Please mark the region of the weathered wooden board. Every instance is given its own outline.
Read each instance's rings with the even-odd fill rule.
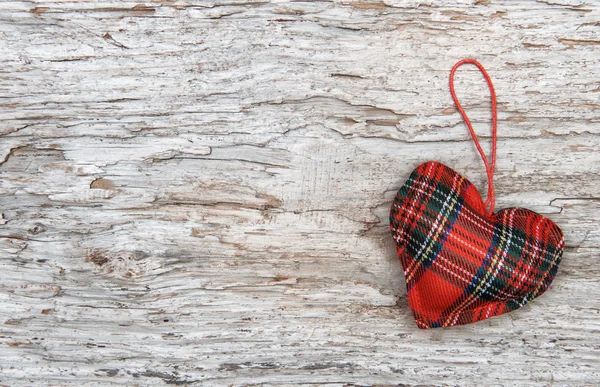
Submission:
[[[142,3],[111,1],[40,1],[0,2],[0,385],[335,385],[599,385],[600,379],[600,5],[597,1],[547,0],[268,2],[264,1],[188,2],[168,0]],[[486,192],[485,173],[467,131],[451,100],[447,84],[450,67],[463,57],[475,57],[485,65],[494,80],[499,102],[498,162],[496,176],[497,208],[518,205],[546,214],[565,230],[567,248],[556,279],[548,293],[516,312],[468,326],[421,331],[415,325],[407,304],[403,276],[388,229],[387,214],[394,194],[415,166],[431,158],[450,164]],[[457,75],[457,90],[488,150],[490,107],[486,85],[474,68],[463,67]]]

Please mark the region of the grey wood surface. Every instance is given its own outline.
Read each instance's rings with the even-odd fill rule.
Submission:
[[[207,385],[316,385],[349,386],[401,385],[598,386],[600,382],[600,2],[575,0],[451,1],[419,0],[276,2],[259,1],[64,1],[4,1],[0,8],[0,385]],[[499,132],[496,180],[497,207],[522,206],[551,217],[566,233],[566,250],[557,277],[547,293],[516,312],[470,325],[445,329],[418,330],[408,307],[403,276],[388,227],[388,211],[394,194],[417,164],[432,159],[448,164],[486,191],[485,170],[447,88],[451,65],[467,56],[482,62],[494,80],[499,102]],[[489,145],[489,94],[480,74],[472,67],[462,67],[457,76],[457,91],[487,149]]]

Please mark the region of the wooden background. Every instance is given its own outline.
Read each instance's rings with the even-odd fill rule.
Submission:
[[[0,385],[259,385],[272,386],[305,385],[358,386],[399,385],[598,386],[600,379],[600,2],[568,0],[456,1],[418,0],[269,2],[260,0],[119,2],[121,1],[67,1],[5,1],[0,8]],[[485,171],[448,91],[448,74],[454,62],[469,56],[482,62],[494,80],[499,102],[499,135],[496,179],[497,207],[522,206],[549,216],[566,232],[566,249],[556,280],[546,294],[518,311],[469,326],[419,331],[408,308],[403,275],[388,228],[388,211],[394,194],[417,164],[432,159],[447,163],[486,191]],[[457,73],[457,93],[489,150],[489,94],[480,74],[470,65]]]

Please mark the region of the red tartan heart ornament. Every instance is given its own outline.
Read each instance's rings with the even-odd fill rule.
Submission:
[[[451,71],[450,87],[455,104],[462,115],[486,167],[488,178],[488,197],[485,204],[474,185],[454,170],[438,162],[430,161],[422,164],[415,169],[395,196],[390,213],[390,227],[397,246],[397,253],[404,270],[409,304],[417,324],[421,329],[467,324],[503,314],[519,308],[546,291],[555,277],[563,253],[564,239],[561,229],[551,220],[530,210],[521,208],[507,208],[494,213],[494,197],[493,178],[496,142],[496,106],[495,93],[490,78],[479,63],[470,58],[457,63]],[[492,97],[492,162],[489,164],[477,140],[471,125],[454,92],[453,81],[454,71],[464,63],[475,64],[486,78]]]
[[[418,166],[397,193],[392,206],[390,216],[391,229],[396,242],[398,255],[404,269],[409,303],[420,329],[467,324],[509,312],[524,305],[544,292],[553,280],[561,258],[564,241],[562,232],[554,222],[532,211],[521,208],[505,208],[492,215],[486,214],[485,207],[478,190],[467,179],[443,164],[431,161]]]

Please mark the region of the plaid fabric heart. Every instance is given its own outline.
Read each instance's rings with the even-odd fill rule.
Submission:
[[[517,309],[541,294],[548,288],[555,275],[561,258],[564,241],[562,232],[554,222],[530,210],[519,208],[506,208],[490,216],[485,213],[485,206],[476,188],[466,179],[445,165],[435,162],[427,162],[416,168],[398,192],[392,205],[390,217],[391,228],[405,275],[409,302],[418,326],[422,329],[471,323]]]
[[[398,256],[404,269],[409,303],[418,327],[422,329],[467,324],[503,314],[519,308],[546,291],[555,277],[562,255],[564,243],[563,233],[554,222],[532,211],[521,208],[507,208],[494,213],[493,173],[495,161],[496,129],[496,100],[491,80],[481,65],[471,58],[456,63],[451,73],[450,86],[453,98],[467,125],[485,164],[488,177],[488,198],[485,204],[474,185],[454,170],[438,162],[430,161],[417,167],[395,196],[390,213],[390,227],[397,246]],[[485,76],[492,95],[493,130],[492,143],[492,161],[489,165],[471,125],[454,92],[453,77],[455,70],[463,63],[475,64]]]

